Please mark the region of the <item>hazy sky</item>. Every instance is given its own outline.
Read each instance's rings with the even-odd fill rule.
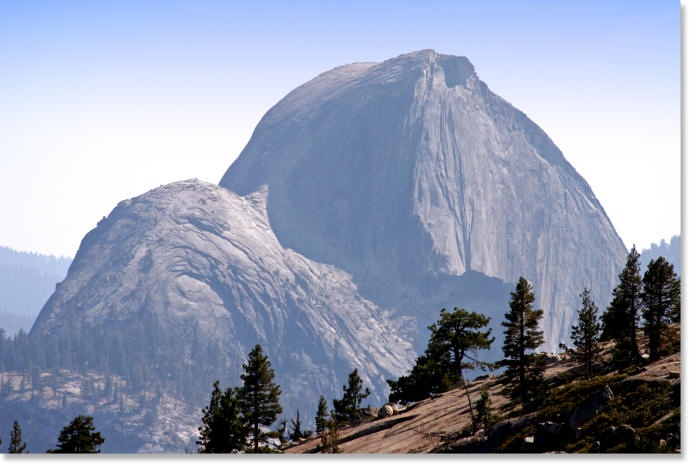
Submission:
[[[678,1],[600,1],[378,2],[179,2],[0,2],[0,244],[19,249],[73,256],[83,236],[120,201],[169,182],[194,177],[216,184],[246,143],[261,116],[294,87],[335,66],[356,61],[379,61],[422,48],[468,57],[489,87],[528,115],[543,128],[592,187],[627,246],[648,247],[650,243],[680,233],[680,10]]]

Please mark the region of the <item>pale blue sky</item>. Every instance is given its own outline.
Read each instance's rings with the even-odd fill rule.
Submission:
[[[626,245],[642,247],[680,232],[680,4],[672,1],[602,1],[378,2],[366,2],[165,2],[0,2],[0,244],[20,249],[73,256],[84,235],[120,201],[171,181],[193,177],[216,183],[244,146],[262,115],[294,87],[335,66],[355,61],[379,61],[424,48],[468,57],[489,87],[524,112],[545,130],[594,190]]]

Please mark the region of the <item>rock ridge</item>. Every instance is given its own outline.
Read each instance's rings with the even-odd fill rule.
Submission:
[[[462,275],[471,271],[512,284],[522,275],[533,283],[539,305],[545,310],[546,351],[553,351],[566,339],[583,287],[589,287],[599,307],[605,307],[627,250],[585,179],[571,166],[545,132],[520,111],[494,93],[478,77],[468,59],[422,50],[379,63],[343,66],[330,75],[323,74],[292,91],[263,117],[246,147],[225,174],[219,184],[244,196],[260,187],[268,188],[270,224],[282,244],[314,260],[338,266],[353,275],[361,290],[390,294],[392,287],[408,285],[415,294],[424,290],[407,280],[413,275],[430,274]]]

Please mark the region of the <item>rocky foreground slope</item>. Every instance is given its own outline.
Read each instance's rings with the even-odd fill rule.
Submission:
[[[680,453],[680,412],[681,364],[679,351],[640,369],[619,371],[610,366],[611,344],[603,354],[607,362],[598,364],[598,375],[588,382],[581,378],[582,370],[564,355],[549,356],[544,379],[552,391],[538,411],[524,414],[502,394],[504,377],[488,375],[467,384],[467,389],[461,388],[400,408],[391,416],[373,420],[339,431],[339,447],[342,453],[544,453],[650,452]],[[499,417],[495,423],[485,429],[472,425],[470,403],[475,404],[484,389],[490,393],[492,411]],[[287,446],[284,453],[320,453],[321,439],[317,438]],[[680,328],[677,323],[673,328],[678,338]]]

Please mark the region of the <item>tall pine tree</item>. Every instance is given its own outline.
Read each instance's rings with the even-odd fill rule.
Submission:
[[[610,305],[602,316],[603,328],[602,338],[615,341],[614,359],[620,364],[636,364],[642,360],[638,347],[636,332],[641,304],[642,280],[640,275],[639,254],[634,246],[627,257],[626,264],[619,276],[619,282],[613,291],[613,298]]]
[[[655,260],[650,261],[643,278],[642,307],[642,316],[644,320],[644,330],[649,339],[649,349],[650,361],[656,361],[660,359],[660,354],[666,334],[668,324],[680,317],[680,307],[681,293],[680,282],[671,263],[667,262],[662,256]]]
[[[315,418],[316,428],[316,433],[319,434],[326,430],[328,427],[328,416],[327,405],[325,397],[322,394],[319,399],[319,402]]]
[[[30,453],[27,451],[25,452],[27,445],[22,440],[22,433],[21,429],[17,420],[15,420],[13,425],[13,429],[10,436],[10,445],[8,449],[8,453],[13,454]]]
[[[282,411],[279,401],[281,391],[279,386],[273,382],[274,372],[268,359],[264,354],[259,344],[249,353],[248,363],[243,365],[243,373],[241,377],[244,386],[236,389],[241,406],[243,417],[247,426],[251,430],[253,443],[253,453],[261,453],[260,444],[264,442],[271,436],[271,432],[264,432],[260,427],[272,425]]]
[[[296,419],[291,419],[292,432],[289,437],[291,441],[297,441],[303,438],[303,434],[301,428],[301,424],[299,411],[297,409],[296,414]]]
[[[64,427],[59,435],[56,449],[47,450],[47,453],[100,453],[100,447],[105,441],[100,432],[95,432],[95,428],[93,424],[93,416],[78,415],[68,425]]]
[[[474,419],[475,427],[486,429],[497,421],[497,416],[491,411],[491,402],[488,390],[487,388],[483,388],[479,399],[476,404],[476,415]]]
[[[509,396],[515,400],[520,400],[526,408],[534,401],[541,391],[544,366],[544,355],[533,351],[543,344],[543,332],[538,330],[538,325],[544,311],[534,308],[535,297],[530,284],[526,279],[520,276],[515,292],[511,292],[510,311],[505,314],[506,321],[502,322],[505,338],[503,346],[504,358],[500,364],[507,367],[505,374],[511,382]]]
[[[198,427],[200,439],[196,442],[200,446],[199,453],[229,453],[246,450],[248,430],[244,425],[238,400],[233,390],[230,386],[223,393],[219,387],[219,380],[214,383],[209,406],[203,409],[202,426]]]
[[[574,359],[584,367],[587,380],[591,379],[593,371],[593,363],[599,356],[601,352],[601,348],[599,342],[599,336],[601,328],[597,320],[597,313],[598,309],[590,296],[590,292],[586,287],[580,295],[582,303],[582,307],[578,311],[578,325],[572,326],[571,339],[574,346],[573,355]]]
[[[491,369],[494,365],[479,360],[477,354],[479,350],[489,349],[494,339],[490,337],[491,329],[481,330],[489,325],[490,318],[480,314],[455,307],[453,312],[448,312],[443,308],[440,313],[440,320],[428,327],[431,332],[430,340],[424,354],[418,357],[409,375],[400,377],[397,381],[387,380],[391,390],[389,400],[393,402],[409,403],[424,399],[434,394],[447,391],[456,384],[462,382],[462,370],[479,368],[484,369]]]
[[[363,392],[362,387],[363,382],[356,369],[348,375],[348,385],[343,385],[343,397],[340,399],[334,399],[334,408],[338,422],[349,422],[353,424],[357,423],[359,416],[359,411],[361,403],[364,399],[370,395],[370,391],[367,387]]]
[[[478,330],[488,326],[490,318],[480,314],[455,307],[453,312],[448,312],[443,308],[440,314],[440,318],[437,323],[428,327],[431,332],[428,353],[448,353],[450,360],[450,377],[452,382],[462,382],[462,369],[474,369],[478,367],[482,369],[492,368],[490,364],[479,360],[475,354],[480,350],[488,350],[495,339],[490,337],[491,329],[483,331]]]

